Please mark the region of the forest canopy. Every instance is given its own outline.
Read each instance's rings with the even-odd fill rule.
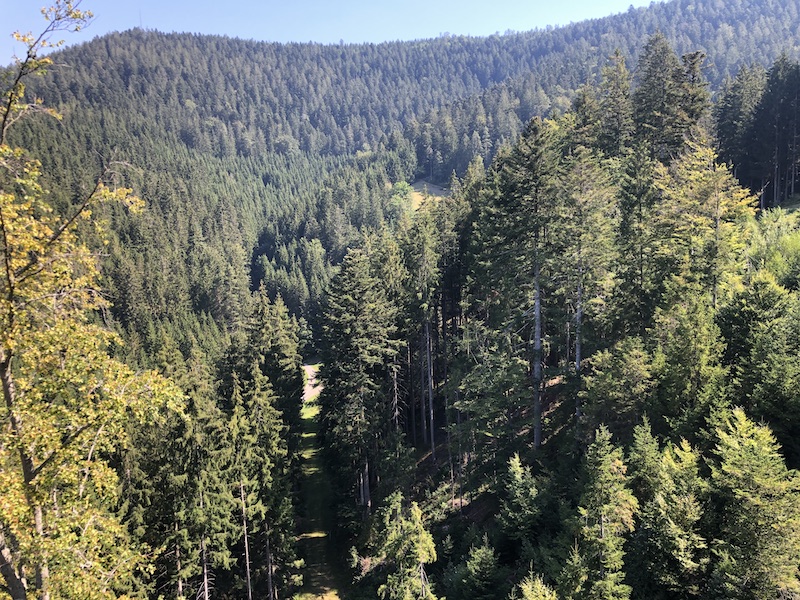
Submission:
[[[321,593],[320,572],[347,598],[712,598],[792,598],[800,594],[800,254],[798,120],[797,2],[674,2],[556,29],[481,38],[457,37],[373,45],[266,44],[216,37],[131,30],[42,57],[60,33],[85,24],[88,15],[71,2],[56,2],[43,37],[21,38],[30,52],[2,73],[0,148],[0,372],[4,401],[0,448],[0,598],[289,598]]]

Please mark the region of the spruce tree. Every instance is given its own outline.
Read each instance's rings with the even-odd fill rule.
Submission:
[[[636,73],[638,84],[633,95],[634,117],[637,139],[644,143],[651,157],[666,162],[679,151],[687,128],[680,115],[682,94],[681,87],[682,71],[680,61],[664,35],[659,32],[649,38],[639,58]]]
[[[564,235],[562,244],[564,261],[558,271],[563,278],[564,296],[574,311],[574,371],[578,379],[582,373],[582,362],[592,349],[586,345],[592,340],[591,332],[596,332],[600,338],[608,322],[608,308],[605,300],[610,293],[613,281],[612,266],[614,259],[613,232],[616,228],[616,215],[614,199],[615,190],[598,157],[585,147],[579,145],[567,160],[566,172],[562,184],[565,197],[564,216],[559,228],[559,235]],[[576,422],[581,418],[582,406],[577,401],[575,412]]]
[[[655,456],[639,452],[638,456],[632,455],[632,466],[636,465],[636,475],[642,482],[647,476],[651,493],[644,495],[636,530],[630,542],[630,579],[638,598],[701,598],[705,588],[706,569],[708,562],[707,543],[701,532],[701,522],[708,484],[700,475],[700,454],[684,440],[678,445],[671,445]],[[639,439],[644,440],[648,433],[642,429]]]
[[[400,492],[393,492],[386,500],[385,504],[376,515],[375,530],[373,534],[374,553],[371,558],[358,560],[367,567],[364,575],[373,570],[382,570],[385,574],[385,582],[378,586],[377,593],[378,597],[390,600],[437,600],[425,570],[425,566],[437,560],[436,548],[432,537],[425,527],[422,512],[415,501],[408,505]]]
[[[625,536],[634,530],[634,517],[639,504],[628,487],[626,472],[622,451],[611,443],[611,436],[607,428],[601,426],[596,432],[594,441],[589,447],[586,457],[586,479],[580,499],[578,523],[578,544],[582,575],[577,586],[568,597],[581,600],[586,599],[627,600],[631,593],[631,587],[624,583],[624,550]]]
[[[640,56],[637,68],[638,85],[633,95],[636,136],[649,149],[651,157],[667,163],[680,152],[685,138],[695,125],[701,122],[709,107],[709,95],[706,82],[701,71],[705,55],[701,52],[692,52],[679,59],[662,33],[657,33],[649,38]]]
[[[348,251],[337,275],[333,278],[325,305],[320,344],[322,363],[321,374],[324,390],[320,398],[323,430],[326,442],[333,452],[342,475],[342,481],[358,505],[368,512],[372,505],[373,488],[378,479],[378,449],[386,439],[384,435],[391,422],[391,407],[385,392],[389,378],[388,367],[396,351],[396,308],[388,302],[383,288],[371,274],[368,256],[360,249]]]
[[[762,66],[741,67],[734,79],[726,81],[714,110],[717,136],[720,148],[720,158],[732,166],[734,174],[742,184],[754,189],[760,184],[755,169],[751,140],[756,110],[762,98],[766,84],[766,72]]]
[[[736,281],[737,270],[742,268],[743,233],[745,219],[753,214],[755,201],[733,178],[727,167],[718,164],[716,152],[701,138],[688,141],[686,149],[669,168],[659,166],[656,170],[656,187],[661,193],[662,198],[657,210],[657,220],[659,232],[658,250],[662,257],[673,264],[673,273],[687,283],[698,283],[711,297],[712,306],[717,307],[720,297],[729,294]]]
[[[505,319],[521,321],[529,337],[531,350],[529,356],[533,397],[533,442],[536,449],[542,444],[542,408],[544,348],[543,343],[544,314],[543,309],[544,275],[554,257],[554,246],[552,237],[558,217],[556,182],[559,175],[559,167],[552,124],[534,118],[527,126],[520,139],[507,156],[501,157],[498,163],[497,187],[494,191],[482,226],[489,230],[487,250],[495,255],[491,268],[494,272],[493,280],[497,286],[495,293],[507,294],[504,298]]]
[[[622,161],[621,168],[623,172],[619,193],[619,219],[616,241],[618,262],[616,266],[616,286],[613,294],[612,309],[618,334],[631,334],[643,337],[651,325],[654,312],[660,301],[669,268],[669,261],[657,254],[658,231],[656,225],[656,211],[657,192],[655,186],[655,162],[649,158],[644,146],[640,144]]]
[[[712,492],[716,511],[716,538],[713,543],[714,556],[712,578],[708,597],[719,598],[765,599],[800,593],[798,566],[800,559],[800,483],[797,472],[787,469],[776,442],[768,427],[754,424],[741,409],[734,409],[717,431],[718,441],[715,451],[717,459],[712,465]]]
[[[598,147],[608,157],[621,157],[629,147],[633,132],[633,107],[631,97],[631,78],[623,56],[618,48],[601,71],[599,119],[600,127],[598,138]]]
[[[519,598],[521,600],[558,600],[556,592],[546,585],[540,576],[531,574],[519,584],[516,593],[509,597],[513,599]]]

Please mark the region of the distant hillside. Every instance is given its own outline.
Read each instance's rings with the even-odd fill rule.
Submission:
[[[524,78],[528,94],[521,98],[523,119],[552,107],[564,109],[573,89],[596,76],[606,57],[618,48],[634,62],[645,38],[660,29],[680,53],[701,49],[710,57],[705,73],[714,88],[745,63],[771,64],[783,50],[795,55],[800,47],[800,1],[732,0],[726,2],[679,0],[554,29],[480,38],[454,36],[422,41],[356,45],[274,44],[215,37],[136,30],[107,36],[59,54],[59,60],[71,68],[55,70],[37,91],[50,104],[80,103],[81,108],[111,108],[138,116],[188,146],[218,155],[301,151],[339,154],[374,147],[381,137],[431,109],[466,98],[508,80]]]
[[[117,240],[110,271],[116,315],[125,328],[141,337],[145,349],[157,323],[184,323],[175,329],[178,337],[203,326],[186,324],[211,319],[223,330],[233,322],[249,291],[264,281],[271,293],[282,292],[291,308],[304,314],[319,295],[332,267],[364,228],[380,226],[392,210],[392,184],[422,173],[443,182],[475,154],[489,155],[501,144],[512,140],[530,116],[567,108],[577,86],[596,78],[608,55],[620,47],[631,69],[647,35],[661,29],[680,53],[697,49],[708,53],[705,72],[714,88],[746,62],[768,65],[782,52],[798,53],[800,0],[677,0],[560,28],[482,38],[446,36],[432,40],[353,45],[271,44],[217,37],[136,30],[106,36],[56,54],[56,63],[63,64],[28,89],[66,116],[54,134],[51,124],[32,120],[15,131],[16,141],[42,158],[56,196],[64,203],[109,159],[123,160],[130,165],[125,177],[152,209],[143,217],[113,216]],[[439,155],[458,145],[473,154],[438,160]]]

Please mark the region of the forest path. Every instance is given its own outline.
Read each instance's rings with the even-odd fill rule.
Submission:
[[[301,532],[298,538],[298,549],[305,560],[304,583],[300,593],[295,596],[295,600],[340,600],[337,582],[337,578],[332,565],[338,563],[333,558],[328,532],[333,516],[331,512],[332,500],[329,476],[324,470],[319,456],[318,437],[319,424],[317,418],[320,409],[316,401],[322,388],[316,379],[318,365],[302,365],[306,375],[306,382],[301,413],[303,428],[301,446],[303,480],[301,484],[302,513],[301,524]]]

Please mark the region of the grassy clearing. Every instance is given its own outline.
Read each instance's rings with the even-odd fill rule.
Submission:
[[[450,196],[450,191],[440,186],[435,185],[422,180],[417,180],[412,186],[413,190],[411,194],[412,206],[412,210],[417,210],[425,200],[426,196],[434,200],[445,197]]]
[[[304,365],[305,379],[304,399],[301,414],[303,426],[301,448],[303,480],[301,486],[302,501],[301,508],[300,533],[297,539],[300,552],[305,559],[304,582],[302,590],[294,596],[294,600],[340,600],[337,572],[332,566],[339,563],[334,559],[328,534],[329,525],[332,521],[331,506],[331,486],[327,474],[322,467],[318,445],[318,424],[319,406],[316,401],[322,388],[316,380],[318,365]]]
[[[800,195],[796,194],[783,203],[781,206],[784,210],[790,213],[800,210]]]

